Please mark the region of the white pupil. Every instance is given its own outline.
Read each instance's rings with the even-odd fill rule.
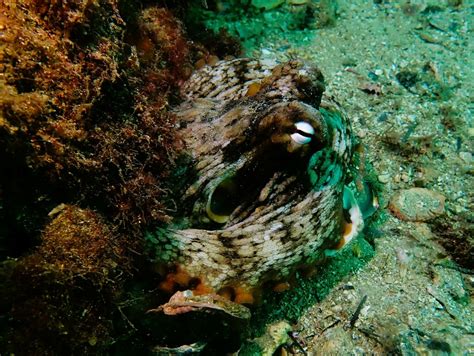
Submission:
[[[314,129],[309,123],[301,121],[295,124],[296,130],[300,131],[309,135],[314,135]],[[308,143],[311,141],[311,137],[305,136],[297,132],[295,132],[295,133],[291,135],[291,139],[297,143],[303,145]]]

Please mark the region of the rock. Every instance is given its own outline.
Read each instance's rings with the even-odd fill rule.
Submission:
[[[285,321],[279,321],[274,323],[267,326],[266,331],[263,335],[255,340],[256,344],[260,347],[261,355],[265,356],[269,356],[273,355],[278,348],[282,345],[286,344],[290,339],[288,333],[292,330],[291,326]]]
[[[349,354],[355,347],[353,340],[351,340],[351,334],[345,331],[341,324],[331,328],[326,331],[317,339],[316,346],[319,354],[324,355]]]
[[[389,204],[389,208],[393,215],[402,220],[409,221],[427,221],[442,214],[443,214],[445,206],[445,198],[442,194],[423,188],[410,188],[412,189],[401,190],[395,193],[391,199]]]
[[[419,80],[419,78],[416,72],[414,72],[406,70],[402,70],[396,74],[396,78],[401,85],[408,90],[416,84]]]
[[[194,295],[191,290],[177,292],[170,298],[169,302],[147,312],[142,318],[142,322],[145,326],[152,346],[150,351],[155,355],[210,354],[224,354],[236,352],[241,345],[244,333],[248,330],[249,322],[251,315],[250,310],[244,306],[232,302],[221,296],[213,294],[201,295]]]
[[[390,183],[390,176],[391,178],[390,174],[386,173],[388,174],[382,174],[378,175],[378,180],[380,183],[387,184],[389,181]]]
[[[252,5],[257,8],[263,8],[266,10],[272,9],[277,7],[281,5],[284,1],[285,0],[252,0]]]
[[[464,162],[464,163],[468,164],[472,164],[473,162],[473,155],[469,152],[461,152],[460,151],[459,156]]]
[[[170,298],[169,302],[155,309],[150,310],[149,312],[162,312],[166,315],[171,316],[193,312],[218,313],[222,314],[234,319],[241,320],[246,320],[251,318],[250,310],[244,306],[230,301],[222,296],[214,294],[198,295],[194,295],[192,291],[187,290],[183,292],[178,291]]]

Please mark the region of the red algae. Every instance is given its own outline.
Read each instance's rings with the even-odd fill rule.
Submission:
[[[118,13],[116,1],[84,1],[68,5],[56,3],[26,2],[3,4],[3,43],[0,49],[0,59],[2,67],[0,110],[0,144],[5,147],[4,163],[12,170],[17,166],[23,166],[35,176],[61,190],[62,199],[73,200],[84,199],[124,225],[151,223],[165,219],[162,189],[158,188],[172,165],[175,154],[181,144],[173,131],[174,117],[167,112],[168,98],[191,71],[186,66],[189,51],[182,27],[169,11],[157,8],[145,10],[139,20],[139,40],[150,38],[152,56],[143,53],[137,58],[139,67],[130,69],[118,59],[123,57],[128,61],[123,40],[126,31],[125,24]],[[114,100],[121,101],[119,111],[114,108]],[[163,25],[154,22],[166,21]],[[168,58],[164,65],[162,58]]]
[[[124,323],[118,304],[124,292],[124,284],[141,265],[135,258],[143,253],[142,240],[144,228],[168,221],[166,182],[183,145],[175,130],[175,118],[168,108],[179,99],[179,87],[191,73],[195,61],[214,54],[203,45],[189,40],[184,26],[169,9],[157,6],[142,9],[138,5],[132,15],[120,13],[118,0],[78,0],[74,2],[19,0],[0,3],[0,162],[1,221],[9,227],[8,238],[21,247],[15,254],[21,257],[11,263],[6,283],[9,291],[0,294],[0,312],[10,318],[8,335],[0,337],[0,347],[13,353],[101,353],[119,337],[114,322]],[[185,275],[179,275],[176,282],[185,283]]]
[[[121,237],[108,226],[98,214],[93,211],[72,206],[62,205],[56,210],[54,219],[47,225],[42,235],[42,243],[33,253],[19,261],[12,273],[12,278],[15,282],[14,293],[16,298],[12,303],[11,314],[14,326],[10,335],[11,351],[27,354],[36,353],[49,354],[61,350],[69,352],[89,352],[96,346],[103,346],[111,341],[111,323],[113,308],[110,308],[119,296],[124,277],[130,269],[130,262],[120,241]]]

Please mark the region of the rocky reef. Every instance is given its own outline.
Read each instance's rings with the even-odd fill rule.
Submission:
[[[51,213],[52,221],[43,229],[41,245],[31,254],[19,260],[15,267],[11,272],[10,278],[14,283],[9,290],[15,298],[11,302],[10,316],[12,325],[8,335],[9,348],[23,354],[40,352],[50,354],[61,352],[90,352],[103,348],[114,339],[112,322],[114,309],[109,306],[117,302],[124,280],[130,276],[130,262],[125,256],[123,239],[94,211],[63,205]]]
[[[139,225],[165,216],[158,182],[172,162],[174,151],[179,148],[179,141],[172,132],[173,118],[165,109],[170,92],[186,74],[176,68],[176,61],[189,62],[185,49],[187,44],[180,26],[168,11],[160,16],[171,18],[170,23],[150,29],[146,13],[136,20],[140,23],[139,31],[147,32],[143,36],[137,35],[143,43],[155,31],[156,37],[147,44],[129,44],[124,40],[128,32],[124,21],[119,14],[118,3],[111,1],[90,2],[84,1],[75,6],[29,2],[3,5],[4,21],[2,32],[2,89],[1,143],[5,148],[2,159],[5,174],[4,185],[15,182],[18,171],[35,177],[39,184],[18,188],[30,201],[45,192],[52,206],[57,202],[83,200],[122,222],[126,220]],[[171,34],[167,46],[157,47],[167,33]],[[149,58],[149,54],[154,48],[157,57]],[[8,187],[5,191],[11,192],[15,187]],[[5,199],[7,205],[13,199]],[[32,188],[43,191],[31,192]],[[182,58],[175,53],[184,53]]]
[[[183,143],[174,129],[175,116],[168,108],[178,99],[178,87],[191,73],[195,62],[217,55],[236,54],[241,50],[237,41],[223,33],[218,37],[209,32],[203,42],[191,41],[182,22],[178,18],[188,4],[172,6],[163,2],[148,7],[145,3],[107,0],[64,2],[2,1],[0,8],[0,169],[0,251],[2,259],[13,257],[2,264],[1,321],[1,348],[12,352],[31,353],[93,353],[107,349],[120,333],[112,320],[126,323],[117,306],[126,281],[139,269],[144,229],[166,221],[171,207],[167,180]]]

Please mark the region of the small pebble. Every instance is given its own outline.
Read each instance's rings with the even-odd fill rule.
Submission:
[[[382,175],[378,175],[378,178],[379,182],[384,183],[382,184],[387,184],[390,180],[390,174],[380,174]]]
[[[460,152],[459,155],[462,160],[467,164],[471,164],[473,161],[473,157],[471,153],[469,152]]]
[[[382,112],[384,113],[381,113],[377,119],[379,122],[383,122],[387,121],[388,117],[389,117],[387,112]]]
[[[410,180],[410,176],[409,178],[408,174],[404,173],[402,173],[400,177],[402,181],[406,183],[407,182]]]
[[[364,129],[360,130],[357,132],[357,136],[360,138],[363,138],[367,136],[367,130],[362,130]]]

